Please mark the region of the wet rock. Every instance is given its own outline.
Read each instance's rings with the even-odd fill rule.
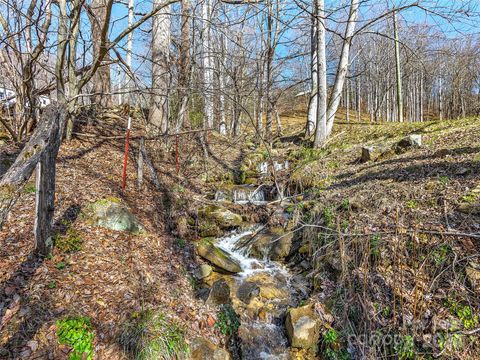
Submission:
[[[231,356],[226,350],[219,347],[208,340],[204,338],[199,337],[194,339],[190,345],[190,360],[231,360]]]
[[[211,275],[213,270],[211,266],[206,264],[202,264],[199,268],[196,269],[195,276],[198,279],[202,279],[206,278]]]
[[[305,349],[316,348],[319,341],[320,333],[321,321],[315,312],[312,304],[296,308],[293,308],[288,311],[285,323],[288,338],[292,347],[297,348],[303,348]]]
[[[277,261],[281,261],[285,259],[290,253],[292,246],[292,241],[294,236],[294,232],[289,232],[285,233],[284,231],[276,233],[276,237],[271,244],[271,248],[269,254],[270,259]]]
[[[230,304],[230,290],[229,286],[225,280],[221,279],[214,282],[211,289],[207,300],[207,304],[214,305]]]
[[[233,273],[237,273],[242,271],[241,267],[239,263],[235,260],[226,252],[214,245],[210,239],[201,239],[197,245],[197,251],[198,255],[205,259],[209,261],[218,267],[228,272]]]
[[[107,199],[102,199],[88,205],[84,212],[87,220],[89,222],[93,225],[113,230],[122,231],[126,231],[132,233],[141,233],[145,232],[143,225],[138,221],[128,208],[123,205],[119,199],[113,198],[105,198]]]
[[[199,215],[201,219],[216,223],[220,228],[224,229],[228,229],[237,227],[241,225],[243,221],[241,216],[232,212],[225,208],[219,206],[213,205],[209,205],[199,210]]]
[[[237,298],[246,304],[249,304],[252,298],[258,296],[260,292],[260,290],[257,284],[252,282],[247,281],[240,285],[237,291]]]
[[[268,273],[257,273],[247,278],[247,281],[251,282],[256,283],[259,288],[259,293],[260,297],[270,300],[272,299],[279,300],[283,300],[288,298],[288,293],[287,289],[281,288],[277,286],[278,281]]]
[[[197,291],[196,296],[200,299],[206,302],[208,298],[210,291],[210,289],[208,288],[202,288]]]

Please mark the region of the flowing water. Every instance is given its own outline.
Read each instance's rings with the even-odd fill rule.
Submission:
[[[242,271],[234,276],[231,285],[232,303],[235,310],[240,317],[241,325],[239,332],[241,343],[242,358],[250,360],[259,359],[278,360],[290,359],[287,340],[284,328],[285,313],[288,307],[296,305],[297,294],[299,290],[287,268],[281,264],[267,259],[256,259],[248,256],[248,248],[237,249],[238,242],[243,238],[252,235],[255,229],[251,229],[243,232],[231,234],[217,240],[217,246],[227,252],[241,264]],[[245,288],[253,292],[251,299],[242,301],[240,295]]]

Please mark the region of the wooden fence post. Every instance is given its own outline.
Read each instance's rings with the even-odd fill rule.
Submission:
[[[53,156],[52,151],[47,151],[41,158],[36,167],[36,200],[35,223],[34,231],[35,237],[35,248],[38,253],[45,256],[51,253],[53,248],[52,229],[52,225],[54,213],[55,187],[55,160],[56,156]]]
[[[54,209],[55,185],[55,163],[60,145],[66,117],[66,112],[64,107],[52,105],[46,108],[34,132],[12,165],[0,180],[0,230],[7,219],[8,213],[22,193],[22,189],[32,173],[36,168],[36,198],[35,239],[35,248],[42,255],[48,255],[52,247],[51,231]]]

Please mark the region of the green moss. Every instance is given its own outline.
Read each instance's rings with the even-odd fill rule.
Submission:
[[[93,342],[95,335],[91,324],[91,320],[87,317],[73,317],[56,321],[56,332],[59,343],[72,347],[72,351],[67,359],[71,360],[92,360],[94,351]]]
[[[24,186],[23,191],[26,194],[32,194],[36,193],[36,184],[34,183],[28,183]]]
[[[65,253],[70,253],[80,251],[82,247],[83,240],[79,232],[76,229],[69,227],[65,235],[55,234],[54,239],[55,247],[61,251]]]
[[[119,340],[125,351],[132,359],[139,360],[148,360],[152,359],[165,360],[185,358],[189,352],[189,347],[185,340],[185,329],[177,323],[169,320],[162,313],[154,311],[143,311],[138,313],[134,313],[128,321],[124,325]]]

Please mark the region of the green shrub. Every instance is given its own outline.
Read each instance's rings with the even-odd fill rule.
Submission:
[[[446,244],[443,244],[434,250],[432,254],[433,260],[436,266],[440,266],[441,265],[446,261],[448,256],[452,251],[450,245]]]
[[[93,357],[94,348],[93,347],[93,340],[95,336],[89,317],[72,317],[57,321],[56,324],[57,329],[56,332],[59,343],[67,345],[71,347],[72,351],[69,356],[68,360],[91,360]]]
[[[397,354],[399,360],[408,360],[415,359],[416,354],[415,343],[413,337],[409,335],[404,335],[399,343],[395,345],[395,350]]]
[[[345,211],[350,209],[350,203],[349,198],[344,198],[346,199],[343,199],[340,205],[340,208]]]
[[[334,214],[333,210],[329,207],[325,207],[323,210],[323,217],[325,221],[326,226],[332,228],[334,227],[335,223],[334,218]]]
[[[449,309],[450,313],[458,317],[462,323],[464,328],[468,330],[474,329],[478,325],[479,321],[478,315],[472,312],[472,308],[468,305],[462,304],[455,300],[451,299],[447,299],[445,302],[445,306]]]
[[[380,247],[381,237],[379,234],[375,234],[371,237],[370,242],[370,253],[374,260],[375,259],[379,259],[381,254]]]
[[[334,329],[330,329],[325,333],[323,335],[323,339],[324,349],[323,353],[326,360],[348,360],[352,358],[346,349],[341,347],[339,333]]]
[[[134,314],[124,325],[119,341],[131,358],[137,360],[152,360],[156,359],[163,360],[170,360],[189,353],[189,349],[185,339],[185,332],[183,328],[176,323],[167,319],[162,313],[151,311],[144,311]]]
[[[419,205],[418,201],[416,200],[410,200],[405,203],[405,205],[410,209],[417,209]]]
[[[229,336],[236,333],[240,325],[240,322],[237,315],[234,310],[230,305],[222,305],[218,313],[217,318],[215,325],[219,330],[223,334]]]

